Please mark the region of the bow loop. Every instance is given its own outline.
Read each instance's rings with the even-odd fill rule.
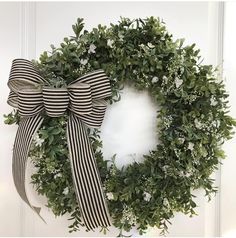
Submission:
[[[15,108],[18,108],[18,95],[16,93],[11,90],[8,97],[7,102],[9,105]]]
[[[23,59],[17,59],[13,60],[12,66],[8,83],[9,88],[14,92],[16,93],[22,89],[29,88],[36,88],[41,84],[45,84],[48,82],[42,77],[41,77],[35,67],[31,61]]]
[[[75,86],[83,84],[84,85],[89,85],[91,90],[91,94],[92,106],[89,113],[79,113],[82,111],[78,110],[77,111],[76,116],[82,120],[87,126],[92,127],[98,128],[101,126],[105,113],[107,105],[107,103],[104,99],[111,96],[111,92],[109,79],[103,70],[97,70],[90,73],[85,74],[84,76],[80,77],[73,82],[69,85],[69,88],[74,88]],[[74,112],[76,111],[71,110]]]
[[[80,77],[71,83],[70,85],[73,85],[78,83],[85,83],[90,85],[91,89],[92,98],[93,100],[98,99],[104,99],[111,96],[111,91],[109,79],[105,73],[104,70],[97,70],[90,73],[85,74],[85,75]]]
[[[41,92],[41,90],[35,89],[29,89],[25,88],[27,89],[22,89],[19,91],[18,92],[18,96],[17,100],[18,102],[18,107],[19,115],[23,117],[26,117],[33,116],[40,113],[44,108],[43,107],[43,102]]]
[[[8,85],[10,89],[11,90],[7,101],[11,106],[16,107],[14,108],[20,107],[19,111],[22,116],[30,115],[35,112],[39,112],[34,110],[32,105],[31,110],[29,109],[26,103],[26,112],[24,109],[24,103],[23,101],[27,98],[24,98],[23,92],[24,92],[30,96],[30,91],[34,91],[34,89],[37,89],[41,84],[45,84],[48,82],[42,77],[41,77],[35,68],[32,62],[24,59],[17,59],[13,60],[9,78]],[[19,99],[21,99],[21,102],[19,106],[19,103]],[[19,97],[19,92],[22,92],[21,94]],[[25,90],[29,88],[29,91]],[[33,106],[37,107],[37,104]]]

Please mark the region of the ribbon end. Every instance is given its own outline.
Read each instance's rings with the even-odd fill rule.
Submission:
[[[39,207],[32,207],[32,208],[37,214],[44,223],[47,224],[43,217],[40,215],[41,208]]]

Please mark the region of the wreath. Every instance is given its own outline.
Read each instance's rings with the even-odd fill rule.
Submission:
[[[42,53],[38,61],[32,61],[40,76],[46,79],[52,88],[60,88],[69,84],[80,76],[94,70],[103,69],[108,76],[111,87],[110,105],[122,99],[121,94],[122,89],[128,84],[138,90],[146,90],[158,106],[157,117],[157,134],[159,142],[149,154],[143,155],[143,162],[137,162],[118,168],[116,164],[115,150],[113,158],[103,158],[102,143],[99,129],[88,128],[89,138],[96,161],[113,225],[120,229],[120,237],[123,231],[129,232],[135,226],[142,235],[149,226],[159,228],[164,235],[168,230],[168,224],[177,211],[191,216],[196,214],[193,190],[200,188],[205,189],[205,195],[209,198],[218,191],[214,185],[214,181],[210,176],[218,167],[225,155],[221,147],[224,141],[230,139],[233,134],[233,128],[236,124],[235,120],[228,115],[227,93],[223,82],[218,75],[218,70],[211,65],[202,65],[199,51],[194,45],[184,45],[184,39],[173,40],[172,35],[166,30],[165,23],[158,18],[150,17],[145,19],[133,19],[123,18],[116,24],[112,24],[108,27],[100,25],[90,31],[84,30],[83,19],[79,18],[73,28],[75,35],[64,39],[58,48],[51,44],[51,51]],[[53,117],[43,114],[44,120],[32,142],[29,156],[37,170],[32,176],[32,181],[38,193],[47,197],[47,205],[57,217],[69,212],[71,223],[69,227],[70,232],[78,231],[84,224],[76,197],[71,170],[66,135],[67,114],[59,117]],[[11,124],[20,122],[19,110],[15,110],[6,116],[5,123]],[[103,226],[101,231],[106,232],[107,228]]]

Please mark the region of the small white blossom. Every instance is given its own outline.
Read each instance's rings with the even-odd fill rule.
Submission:
[[[180,177],[184,177],[185,175],[183,171],[180,171],[179,174]]]
[[[203,126],[203,124],[199,121],[196,119],[194,121],[196,128],[201,129]]]
[[[165,36],[163,36],[162,35],[161,40],[165,40]]]
[[[163,83],[166,84],[167,84],[168,80],[169,79],[165,76],[163,76],[162,79],[163,79]]]
[[[114,43],[114,40],[108,39],[107,44],[110,48],[112,48]]]
[[[63,190],[63,194],[66,195],[69,193],[69,188],[67,187]]]
[[[197,99],[197,95],[190,95],[189,98],[189,103],[193,102]]]
[[[167,198],[164,198],[163,203],[163,205],[168,207],[169,206],[169,202]]]
[[[194,148],[194,144],[191,142],[189,142],[188,149],[192,151]]]
[[[139,45],[141,48],[145,48],[145,45],[143,43]]]
[[[216,106],[218,102],[213,98],[211,98],[210,101],[210,105],[212,106]]]
[[[219,127],[221,123],[220,120],[216,120],[212,122],[212,126],[215,127]]]
[[[180,138],[178,139],[181,144],[183,144],[185,140],[184,138]]]
[[[40,138],[38,134],[36,134],[33,139],[35,143],[36,146],[41,146],[44,141],[44,139]]]
[[[89,55],[91,53],[96,53],[95,50],[97,47],[93,44],[91,44],[88,51]]]
[[[114,196],[112,192],[108,192],[107,194],[106,192],[107,199],[110,200],[114,200]]]
[[[182,85],[183,81],[183,80],[178,78],[177,76],[175,79],[175,84],[177,89],[178,88]]]
[[[55,175],[54,174],[54,179],[59,178],[57,177],[62,177],[62,175],[63,174],[59,173]]]
[[[193,175],[191,172],[187,172],[185,175],[185,177],[189,178],[189,177]]]
[[[159,80],[157,76],[154,76],[152,79],[152,83],[155,83]]]
[[[132,208],[130,208],[126,205],[124,205],[123,210],[123,214],[121,219],[121,223],[124,223],[129,222],[127,223],[131,225],[136,224],[137,220],[137,218],[133,212]]]
[[[148,202],[150,201],[152,197],[150,193],[146,192],[143,193],[144,197],[144,200]]]
[[[168,116],[164,118],[163,122],[166,128],[169,128],[172,122],[173,118],[172,116]]]
[[[174,150],[176,157],[179,157],[180,155],[180,150],[175,148]]]
[[[86,65],[88,62],[88,60],[86,59],[81,59],[80,62],[82,65]]]
[[[148,42],[147,45],[149,48],[154,48],[155,47],[152,43]]]

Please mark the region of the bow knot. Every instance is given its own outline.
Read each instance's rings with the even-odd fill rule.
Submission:
[[[42,99],[46,113],[48,116],[53,117],[58,117],[63,116],[68,107],[69,101],[69,97],[68,92],[66,88],[55,88],[43,87],[42,92]]]
[[[8,100],[9,105],[17,108],[21,117],[14,145],[13,156],[13,176],[16,188],[22,199],[35,211],[39,214],[39,209],[31,205],[26,194],[25,185],[25,172],[29,149],[33,136],[40,127],[44,119],[42,115],[43,110],[49,117],[60,117],[68,110],[67,136],[73,180],[78,202],[85,225],[89,230],[100,226],[105,227],[110,225],[109,214],[102,189],[101,181],[95,161],[94,156],[89,140],[87,132],[87,126],[96,127],[100,127],[104,117],[107,104],[105,98],[111,96],[110,84],[108,78],[103,70],[98,70],[85,74],[74,81],[65,88],[53,88],[46,86],[48,84],[47,80],[40,76],[34,66],[30,61],[22,59],[15,59],[12,64],[8,85],[11,90]]]

